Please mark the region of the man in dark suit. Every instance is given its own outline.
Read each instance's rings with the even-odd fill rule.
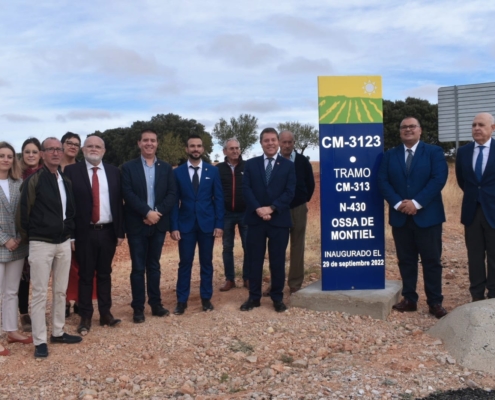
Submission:
[[[283,290],[285,282],[285,255],[289,237],[289,232],[291,225],[290,204],[294,196],[296,181],[295,168],[293,163],[277,154],[279,147],[279,140],[277,131],[272,128],[265,128],[260,135],[260,141],[264,154],[246,161],[243,183],[243,189],[246,205],[245,223],[248,225],[247,246],[250,252],[249,299],[240,306],[241,311],[248,311],[260,306],[263,266],[268,241],[269,262],[271,277],[271,285],[270,296],[277,312],[282,312],[288,310],[283,301]]]
[[[311,200],[315,187],[315,183],[313,170],[308,158],[296,152],[294,148],[295,144],[294,134],[290,131],[286,130],[280,133],[280,152],[282,156],[294,163],[296,174],[296,185],[295,194],[290,206],[291,219],[293,224],[290,230],[290,264],[287,282],[291,294],[300,290],[304,279],[304,268],[305,240],[308,208],[307,203]]]
[[[461,223],[465,225],[465,239],[468,255],[470,290],[473,301],[484,300],[486,290],[488,298],[495,298],[495,142],[491,135],[495,129],[494,117],[487,113],[479,113],[474,119],[472,125],[472,134],[474,142],[459,148],[456,160],[456,175],[458,183],[464,194],[461,213]]]
[[[141,323],[145,321],[144,311],[145,301],[145,272],[148,301],[154,316],[162,317],[169,314],[168,310],[163,307],[160,292],[160,259],[166,233],[169,229],[169,215],[175,203],[176,191],[172,167],[167,163],[157,158],[156,153],[158,145],[157,134],[152,130],[146,129],[141,132],[138,143],[141,153],[140,157],[126,163],[122,166],[122,191],[125,204],[124,208],[125,226],[131,255],[132,269],[130,277],[132,293],[132,299],[131,306],[134,310],[133,323]]]
[[[218,169],[207,163],[202,161],[201,156],[204,152],[201,136],[191,135],[187,141],[186,153],[188,154],[188,161],[174,170],[177,189],[177,199],[171,215],[171,238],[179,241],[179,263],[177,287],[177,305],[174,311],[175,315],[182,315],[185,311],[190,293],[190,285],[192,266],[195,250],[197,243],[199,250],[200,272],[201,279],[200,294],[203,311],[212,311],[214,308],[211,302],[213,290],[213,267],[212,262],[214,241],[216,237],[221,237],[223,232],[224,202],[222,186]]]
[[[75,241],[70,242],[79,265],[79,314],[81,318],[77,331],[81,334],[86,334],[90,331],[93,312],[92,298],[94,277],[96,272],[98,307],[100,318],[100,325],[117,326],[122,320],[114,318],[110,311],[112,303],[111,294],[111,282],[112,262],[116,249],[124,239],[123,216],[123,210],[119,169],[113,166],[102,162],[105,151],[105,143],[99,136],[89,136],[85,141],[82,150],[86,161],[66,166],[65,175],[71,180],[76,205],[75,228]]]
[[[392,228],[403,286],[402,292],[403,300],[392,307],[399,312],[417,311],[418,296],[416,289],[418,270],[418,256],[421,256],[425,290],[430,313],[439,319],[448,313],[442,306],[443,299],[441,283],[442,273],[441,257],[442,247],[442,224],[445,220],[445,216],[441,193],[448,177],[448,168],[442,149],[437,146],[430,145],[420,141],[421,129],[419,121],[413,117],[407,117],[400,123],[400,137],[403,144],[387,151],[382,159],[378,175],[378,183],[380,191],[389,205],[389,222]]]

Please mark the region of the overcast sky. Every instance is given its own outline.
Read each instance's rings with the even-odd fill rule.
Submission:
[[[395,100],[413,96],[436,102],[438,87],[495,81],[495,37],[492,33],[495,3],[483,1],[421,1],[401,2],[385,0],[306,1],[216,1],[180,0],[135,1],[117,0],[73,2],[45,0],[40,2],[0,0],[0,115],[1,139],[10,141],[18,150],[26,137],[60,137],[69,130],[84,136],[97,130],[128,126],[137,120],[149,120],[153,115],[172,113],[202,122],[209,133],[220,118],[229,119],[242,113],[258,116],[260,129],[287,121],[318,124],[317,97],[317,75],[382,75],[383,99]],[[317,149],[307,152],[313,161],[319,158]],[[250,155],[259,155],[261,150],[257,146]]]

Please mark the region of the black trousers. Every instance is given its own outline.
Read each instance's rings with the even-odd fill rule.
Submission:
[[[250,253],[249,278],[249,297],[252,301],[261,299],[262,291],[262,278],[264,261],[266,250],[268,244],[270,276],[271,274],[271,288],[270,297],[274,302],[283,301],[283,291],[285,283],[285,261],[286,249],[288,244],[290,228],[276,227],[271,225],[267,222],[262,222],[261,224],[248,226],[247,239],[247,248]]]
[[[442,224],[438,224],[433,226],[424,228],[420,227],[414,222],[413,217],[409,216],[402,227],[392,227],[392,231],[396,247],[396,250],[399,263],[399,268],[403,283],[402,294],[404,298],[417,303],[419,297],[416,290],[418,275],[418,259],[420,255],[423,268],[424,287],[428,305],[442,304],[443,299],[442,290],[442,267],[441,263],[442,243]]]
[[[117,239],[112,225],[102,230],[90,230],[88,237],[76,241],[75,246],[76,259],[79,265],[79,313],[81,317],[91,319],[94,311],[92,302],[93,284],[94,275],[96,274],[98,308],[100,317],[109,314],[112,305],[111,294],[111,282],[112,262],[116,249]]]
[[[18,297],[18,303],[19,313],[22,315],[29,313],[29,291],[30,283],[29,274],[26,278],[23,273],[19,284]],[[27,263],[27,260],[24,260],[25,264]],[[26,265],[23,267],[26,268]]]
[[[470,288],[471,297],[478,299],[484,298],[487,289],[489,298],[495,298],[495,229],[490,226],[483,212],[481,206],[478,206],[473,222],[469,226],[465,226],[465,240],[468,256]]]

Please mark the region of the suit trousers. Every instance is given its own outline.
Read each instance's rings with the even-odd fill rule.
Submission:
[[[243,259],[242,278],[245,280],[249,279],[249,263],[248,258],[249,256],[246,245],[247,231],[247,225],[245,225],[243,221],[244,217],[244,212],[232,212],[225,209],[224,222],[224,229],[222,238],[223,250],[222,254],[224,266],[224,269],[226,280],[234,281],[235,279],[234,252],[235,228],[237,224],[243,250]]]
[[[442,304],[443,299],[442,292],[442,267],[441,263],[442,243],[442,224],[439,224],[424,228],[420,227],[414,222],[413,217],[408,216],[405,224],[401,227],[392,227],[392,231],[396,247],[400,273],[402,278],[403,284],[402,295],[406,299],[417,303],[419,297],[416,291],[417,280],[418,276],[418,255],[420,255],[423,268],[424,287],[428,305]]]
[[[52,274],[52,335],[56,337],[62,336],[64,332],[65,317],[66,292],[70,268],[71,252],[70,239],[60,244],[54,244],[38,241],[29,241],[29,255],[28,259],[30,266],[32,290],[31,315],[33,338],[34,345],[38,345],[43,343],[47,343],[47,330],[45,314],[46,310],[47,294],[50,277]]]
[[[478,206],[476,212],[473,222],[469,226],[465,226],[465,240],[468,256],[470,288],[471,297],[478,299],[485,297],[485,290],[488,290],[488,298],[495,298],[495,229],[490,226],[484,214],[481,206]]]
[[[184,233],[180,232],[181,238],[179,242],[179,255],[180,259],[178,271],[178,278],[176,288],[178,302],[187,302],[190,294],[190,284],[196,244],[198,244],[200,268],[200,295],[201,299],[210,300],[213,293],[213,266],[212,264],[213,250],[215,238],[212,232],[202,232],[196,221],[195,228],[192,232]]]
[[[140,312],[144,311],[145,299],[145,273],[146,275],[146,286],[148,298],[148,303],[151,307],[161,305],[160,278],[161,278],[160,259],[165,239],[166,233],[160,231],[154,226],[148,226],[145,234],[131,235],[127,237],[130,250],[132,264],[132,268],[130,276],[132,295],[131,307],[136,311]]]
[[[79,315],[83,318],[91,319],[93,314],[93,305],[92,301],[94,277],[96,271],[96,279],[98,306],[100,317],[109,314],[112,305],[111,292],[111,282],[112,262],[116,249],[117,239],[112,225],[108,225],[104,229],[100,230],[90,229],[88,237],[76,241],[75,246],[75,252],[79,267],[79,291],[78,289]]]
[[[283,291],[285,283],[285,261],[286,251],[289,239],[289,228],[272,226],[267,221],[256,225],[248,225],[247,246],[250,252],[250,260],[249,297],[252,301],[261,299],[262,280],[264,260],[268,241],[269,264],[271,279],[271,286],[270,297],[274,302],[283,301]]]
[[[18,301],[18,290],[24,263],[24,259],[21,259],[8,262],[0,262],[0,299],[2,306],[1,310],[2,316],[2,329],[7,332],[13,332],[18,330],[18,319],[17,315]]]
[[[292,226],[290,229],[290,264],[288,276],[288,284],[289,288],[300,289],[304,280],[304,268],[305,240],[308,208],[306,203],[305,203],[290,210],[292,222]]]

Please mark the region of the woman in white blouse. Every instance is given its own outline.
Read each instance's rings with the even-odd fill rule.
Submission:
[[[20,197],[21,171],[13,146],[5,142],[0,142],[0,295],[2,302],[2,328],[8,335],[7,339],[9,343],[20,343],[27,344],[32,343],[32,337],[21,334],[18,330],[17,308],[18,304],[18,290],[23,268],[24,260],[28,252],[28,246],[21,243],[20,237],[15,228],[15,215]],[[5,356],[10,354],[9,350],[0,344],[0,356]]]

